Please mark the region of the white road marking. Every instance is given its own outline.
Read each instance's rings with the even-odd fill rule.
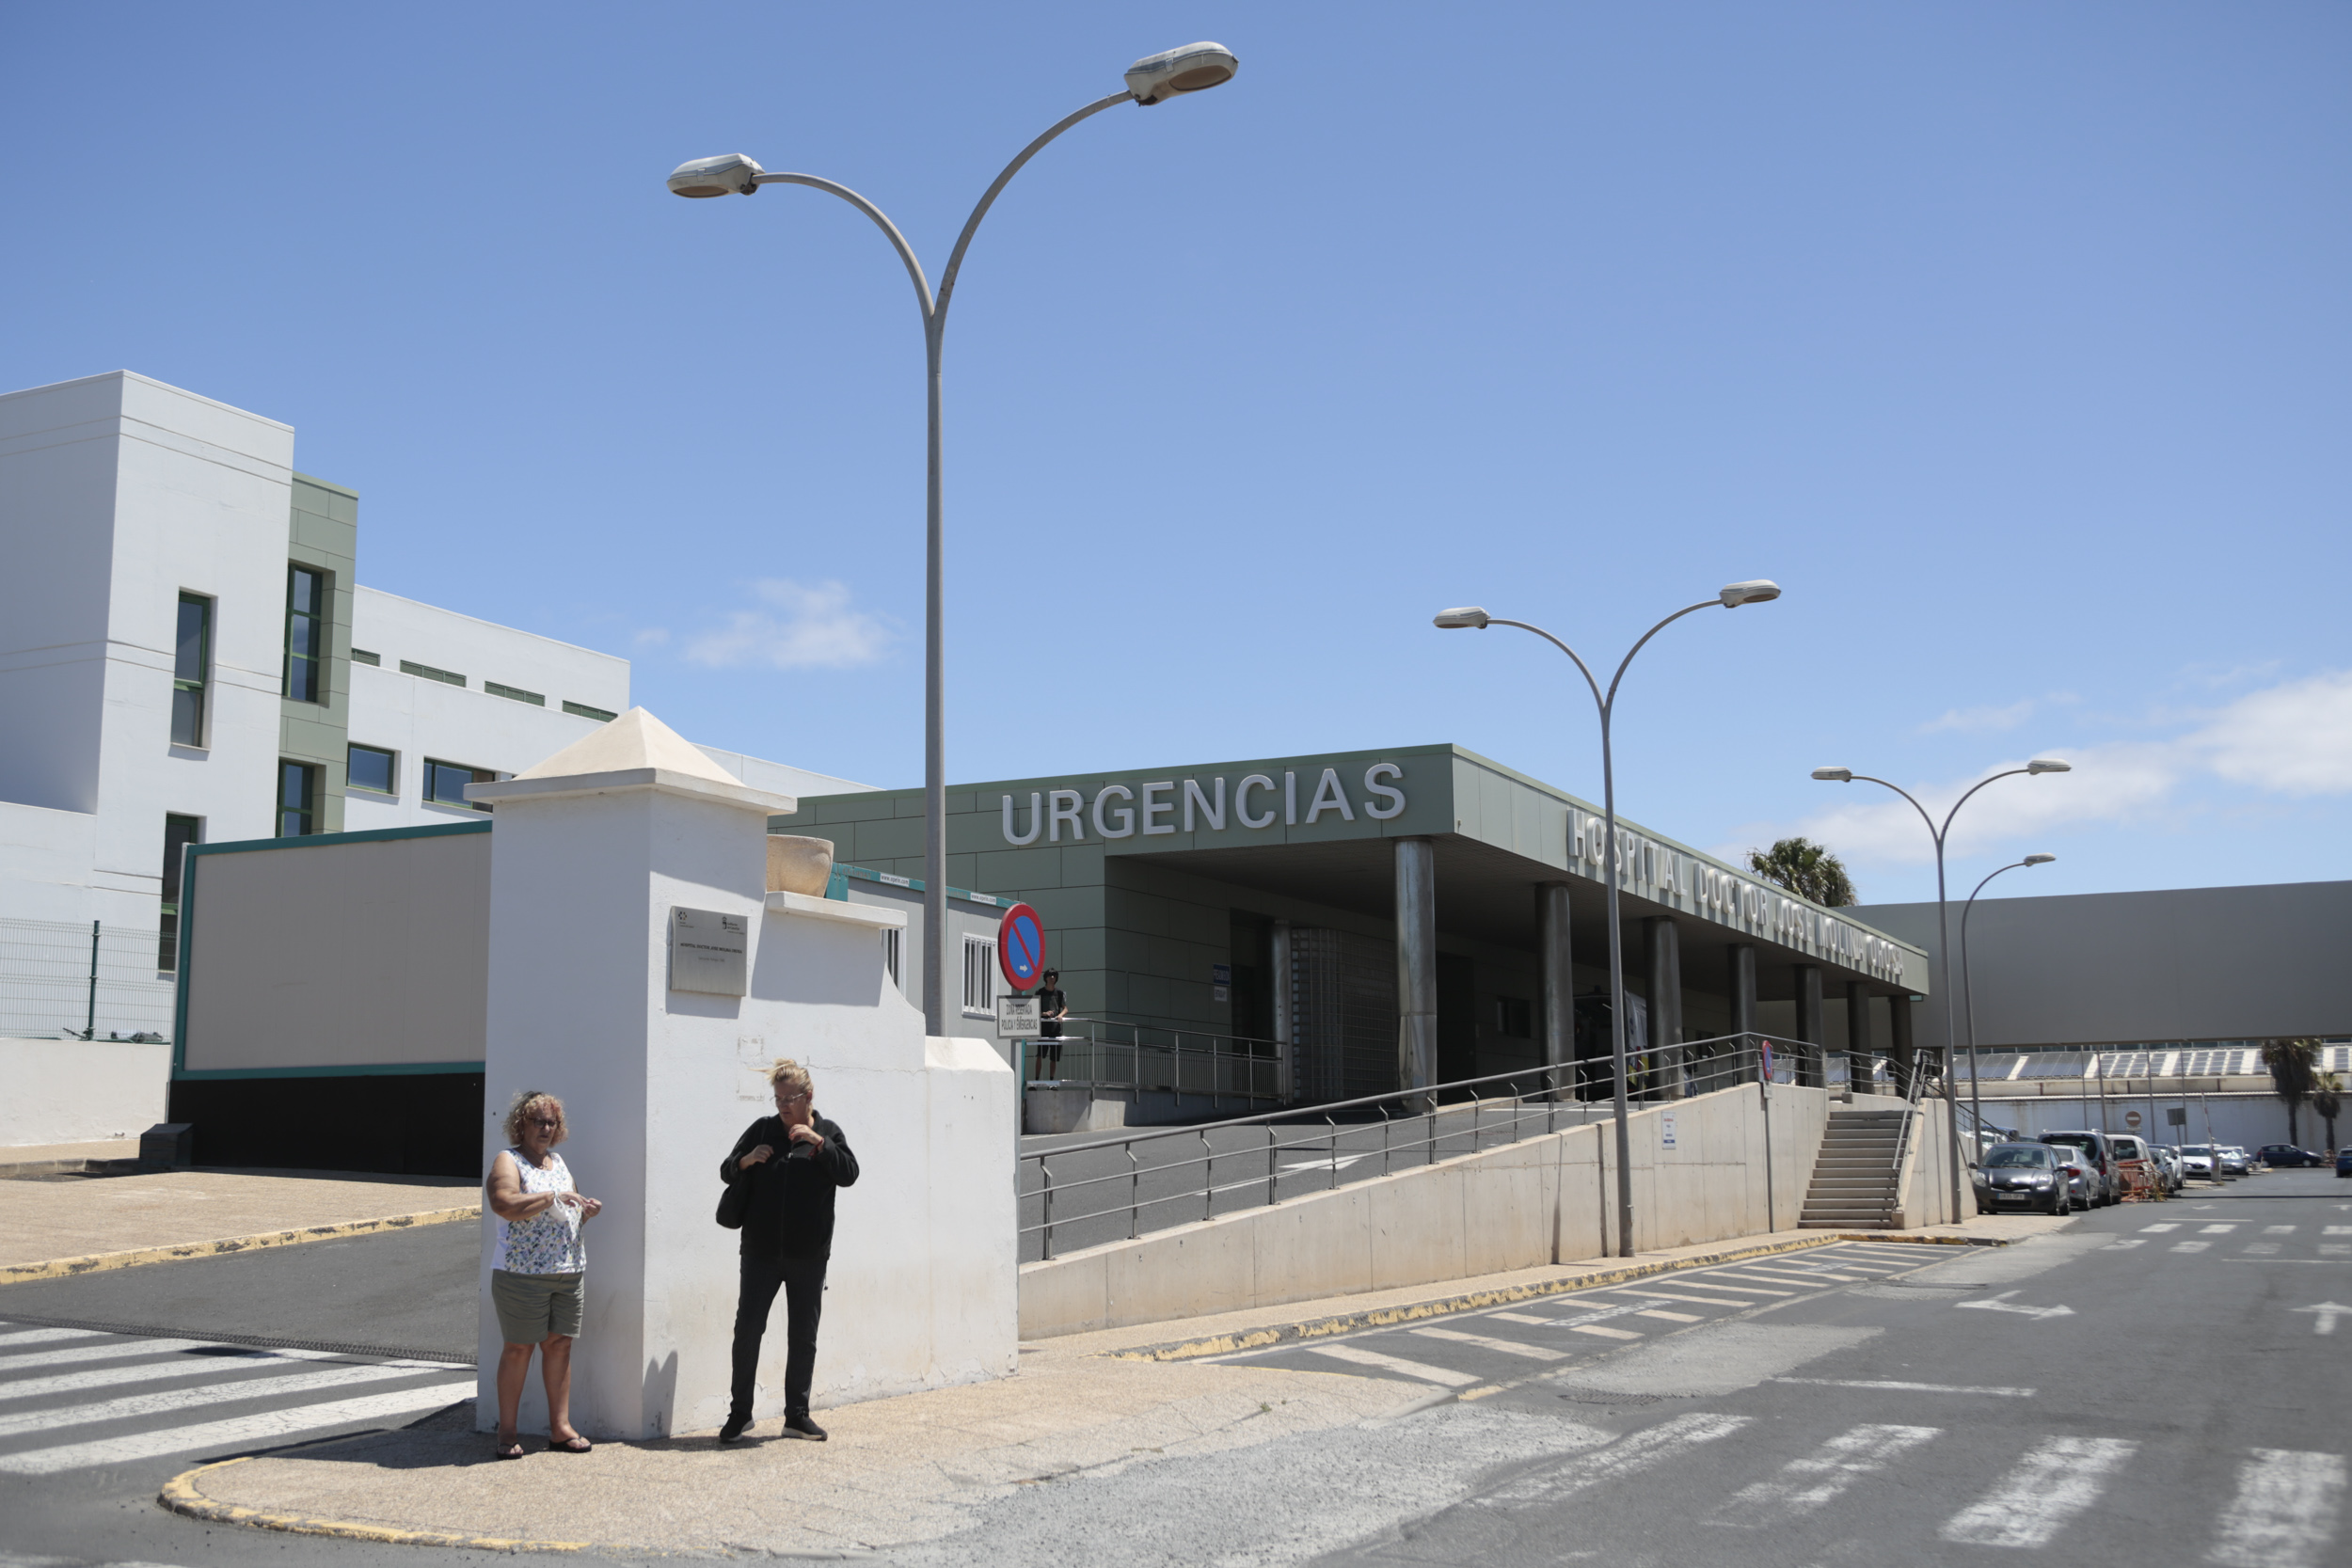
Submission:
[[[2163,1222],[2144,1226],[2139,1228],[2144,1233],[2152,1234],[2171,1232],[2180,1228],[2180,1222]]]
[[[1348,1344],[1308,1346],[1311,1353],[1330,1358],[1375,1368],[1416,1379],[1451,1387],[1468,1386],[1481,1382],[1480,1377],[1382,1354]]]
[[[1781,1297],[1791,1296],[1799,1292],[1784,1290],[1764,1289],[1753,1283],[1760,1277],[1781,1283],[1788,1282],[1779,1276],[1768,1275],[1759,1276],[1745,1273],[1717,1275],[1706,1277],[1701,1282],[1708,1288],[1718,1289]],[[1716,1282],[1724,1279],[1747,1280],[1752,1282],[1748,1286],[1722,1285]]]
[[[1650,1299],[1663,1300],[1724,1307],[1745,1307],[1754,1304],[1744,1301],[1721,1297],[1713,1297],[1657,1291],[1640,1292]]]
[[[2218,1222],[2202,1226],[2200,1230],[2200,1234],[2221,1234],[2233,1231],[2236,1228],[2238,1222]]]
[[[2136,1238],[2113,1242],[2109,1243],[2110,1249],[2126,1249],[2138,1247],[2145,1244],[2144,1241]]]
[[[77,1468],[135,1462],[168,1454],[263,1446],[332,1426],[428,1413],[474,1393],[477,1380],[470,1373],[461,1381],[286,1409],[190,1426],[176,1425],[155,1431],[56,1447],[0,1454],[0,1472],[42,1476]]]
[[[273,1397],[390,1379],[417,1377],[420,1370],[417,1366],[361,1366],[322,1369],[273,1377],[241,1378],[194,1387],[131,1395],[82,1405],[48,1408],[0,1418],[0,1439],[61,1427],[167,1414],[214,1404]],[[432,1370],[448,1373],[450,1368],[437,1366]]]
[[[1718,1283],[1709,1277],[1694,1281],[1695,1288],[1743,1295],[1761,1295],[1778,1297],[1789,1296],[1795,1292]],[[1753,1305],[1746,1302],[1740,1305]]]
[[[1681,1416],[1628,1436],[1598,1450],[1573,1459],[1550,1471],[1524,1476],[1475,1500],[1485,1506],[1554,1502],[1601,1482],[1635,1474],[1706,1444],[1729,1436],[1750,1424],[1748,1418],[1693,1413]]]
[[[2067,1437],[2050,1438],[2027,1452],[1987,1495],[1944,1523],[1939,1533],[1948,1543],[2037,1549],[2047,1544],[2071,1519],[2095,1502],[2105,1488],[2106,1477],[2136,1451],[2137,1445],[2126,1439]]]
[[[1549,1327],[1557,1323],[1557,1319],[1513,1311],[1495,1311],[1487,1315],[1493,1320],[1531,1325]]]
[[[2244,1250],[2247,1256],[2269,1256],[2277,1254],[2280,1248],[2280,1243],[2249,1243]]]
[[[1422,1337],[1466,1344],[1499,1353],[1547,1362],[1566,1359],[1567,1353],[1497,1338],[1436,1327],[1422,1327],[1409,1331]]]
[[[2329,1236],[2352,1236],[2352,1226],[2331,1226],[2323,1227],[2323,1234]]]
[[[2352,1314],[2352,1307],[2329,1301],[2312,1306],[2292,1309],[2296,1312],[2316,1314],[2315,1333],[2322,1336],[2333,1335],[2337,1319],[2340,1315]]]
[[[2031,1387],[1998,1386],[1955,1386],[1895,1380],[1839,1380],[1783,1376],[1770,1379],[1774,1382],[1785,1384],[1902,1391],[1930,1392],[2023,1398],[2032,1398],[2038,1391]]]
[[[20,1349],[40,1344],[93,1338],[99,1337],[97,1331],[58,1328],[31,1328],[0,1334],[0,1354],[13,1354]]]
[[[1705,1321],[1701,1316],[1657,1308],[1648,1308],[1634,1314],[1642,1317],[1684,1323],[1699,1323]]]
[[[449,1362],[416,1360],[365,1361],[342,1353],[256,1349],[227,1356],[187,1356],[169,1361],[89,1369],[42,1377],[0,1381],[0,1405],[63,1393],[81,1393],[105,1387],[216,1375],[228,1370],[262,1368],[292,1362],[329,1362],[346,1365],[377,1365],[397,1367],[415,1371],[453,1371]]]
[[[2259,1449],[2239,1467],[2236,1493],[2222,1513],[2207,1560],[2223,1568],[2318,1568],[2334,1536],[2345,1483],[2345,1459],[2335,1454]]]
[[[1940,1428],[1865,1423],[1827,1441],[1810,1455],[1788,1463],[1775,1480],[1756,1482],[1732,1495],[1707,1523],[1735,1528],[1757,1528],[1781,1523],[1817,1509],[1836,1497],[1859,1478],[1885,1469],[1886,1464],[1940,1434]]]
[[[196,1338],[118,1338],[103,1343],[56,1350],[14,1354],[0,1362],[0,1375],[19,1370],[102,1360],[174,1354],[215,1344]]]
[[[2175,1253],[2197,1253],[2208,1249],[2210,1243],[2202,1242],[2185,1241],[2174,1244],[2167,1250]]]
[[[2015,1289],[1985,1299],[1953,1303],[1955,1308],[1984,1310],[2029,1316],[2040,1319],[2075,1315],[2071,1307],[2061,1305],[2041,1307],[2033,1307],[2010,1303],[2009,1298],[2019,1293]]]
[[[1640,1338],[1645,1337],[1638,1331],[1614,1328],[1600,1324],[1572,1323],[1567,1325],[1571,1331],[1593,1336],[1623,1340]]]
[[[1822,1279],[1842,1283],[1864,1282],[1867,1276],[1837,1272],[1829,1267],[1811,1267],[1799,1265],[1749,1264],[1743,1266],[1740,1272],[1743,1275],[1803,1283]]]
[[[2290,1224],[2267,1226],[2264,1227],[2264,1233],[2267,1235],[2285,1235],[2294,1233],[2298,1227]]]

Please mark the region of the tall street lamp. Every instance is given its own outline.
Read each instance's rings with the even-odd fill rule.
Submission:
[[[1964,903],[1959,945],[1962,979],[1963,1019],[1971,1073],[1971,1105],[1976,1132],[1980,1135],[1983,1128],[1979,1076],[1979,1056],[1973,1016],[1973,1002],[1967,945],[1968,920],[1977,897],[1994,879],[2009,870],[2054,863],[2057,857],[2047,853],[2034,853],[1990,873],[1979,882]]]
[[[1961,1213],[1963,1195],[1960,1169],[1956,1095],[1950,1063],[1957,1042],[1951,983],[1951,962],[1946,884],[1946,848],[1948,831],[1961,807],[1978,792],[1995,780],[2019,775],[2071,772],[2071,764],[2057,759],[2036,758],[2024,767],[1992,774],[1972,786],[1952,806],[1940,826],[1915,798],[1889,781],[1834,767],[1815,768],[1810,776],[1817,781],[1850,783],[1858,781],[1878,784],[1899,795],[1914,806],[1930,831],[1936,860],[1939,945],[1937,957],[1946,1012],[1946,1095],[1951,1152],[1949,1161],[1952,1209],[1956,1222]]]
[[[1143,107],[1216,87],[1234,76],[1238,59],[1219,43],[1199,42],[1141,58],[1127,70],[1124,89],[1082,107],[1044,131],[1005,166],[973,209],[951,252],[935,295],[914,253],[896,225],[873,202],[844,185],[811,174],[769,172],[739,152],[682,163],[668,178],[668,188],[683,198],[751,195],[763,183],[800,184],[835,195],[869,217],[893,244],[914,284],[925,332],[928,394],[926,675],[926,859],[923,1006],[928,1034],[946,1034],[945,952],[946,926],[946,850],[945,788],[942,356],[946,315],[962,260],[981,220],[1010,179],[1047,144],[1076,124],[1117,104],[1133,102]]]
[[[1532,624],[1494,617],[1478,607],[1451,609],[1433,618],[1439,629],[1484,629],[1493,625],[1518,627],[1545,639],[1572,659],[1586,680],[1598,708],[1602,752],[1605,827],[1603,850],[1611,996],[1612,1053],[1617,1154],[1617,1214],[1620,1256],[1634,1257],[1633,1212],[1629,1181],[1630,1155],[1626,1013],[1619,899],[1620,876],[1614,807],[1612,728],[1613,706],[1624,673],[1643,646],[1667,625],[1696,610],[1718,606],[1727,609],[1777,599],[1782,590],[1771,580],[1761,579],[1727,584],[1714,597],[1674,611],[1645,633],[1620,662],[1605,694],[1585,661],[1561,639]]]

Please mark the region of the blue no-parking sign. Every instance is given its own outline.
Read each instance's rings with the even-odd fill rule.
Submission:
[[[1014,989],[1025,991],[1038,985],[1044,969],[1045,944],[1041,917],[1030,906],[1019,902],[1007,911],[1000,922],[998,950],[1001,973]]]

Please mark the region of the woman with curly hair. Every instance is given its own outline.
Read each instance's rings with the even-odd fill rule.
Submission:
[[[572,1342],[582,1327],[583,1224],[601,1211],[601,1203],[580,1194],[563,1159],[552,1151],[567,1135],[563,1103],[551,1094],[528,1089],[514,1097],[503,1125],[511,1146],[495,1156],[486,1182],[487,1204],[498,1221],[492,1259],[491,1295],[504,1342],[497,1372],[499,1413],[496,1456],[503,1460],[524,1457],[516,1432],[520,1401],[534,1345],[539,1352],[548,1409],[550,1450],[584,1454],[593,1447],[571,1424],[568,1410]]]

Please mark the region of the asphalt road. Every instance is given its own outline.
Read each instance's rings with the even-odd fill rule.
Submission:
[[[2352,1559],[2344,1457],[2352,1448],[2352,1186],[2325,1172],[2279,1172],[2164,1204],[2106,1210],[2019,1248],[1964,1250],[1861,1243],[1657,1277],[1629,1286],[1257,1353],[1275,1363],[1392,1380],[1399,1402],[1390,1419],[1221,1453],[1157,1460],[1027,1486],[977,1510],[967,1530],[892,1557],[921,1564],[1514,1564],[1591,1560],[1613,1564],[2173,1563],[2320,1568]],[[276,1535],[177,1519],[152,1502],[161,1482],[199,1459],[396,1421],[385,1414],[310,1425],[320,1411],[447,1403],[451,1367],[377,1357],[249,1351],[12,1326],[5,1313],[40,1288],[44,1317],[73,1317],[67,1291],[43,1286],[0,1290],[0,1568],[30,1562],[212,1565],[470,1561],[490,1556]],[[415,1233],[66,1281],[115,1315],[171,1328],[174,1307],[340,1339],[365,1329],[437,1339],[392,1298],[430,1269],[417,1246],[469,1250],[469,1227]],[[242,1437],[164,1452],[192,1416],[155,1417],[155,1400],[194,1402]],[[288,1376],[309,1380],[304,1394],[221,1399]]]

